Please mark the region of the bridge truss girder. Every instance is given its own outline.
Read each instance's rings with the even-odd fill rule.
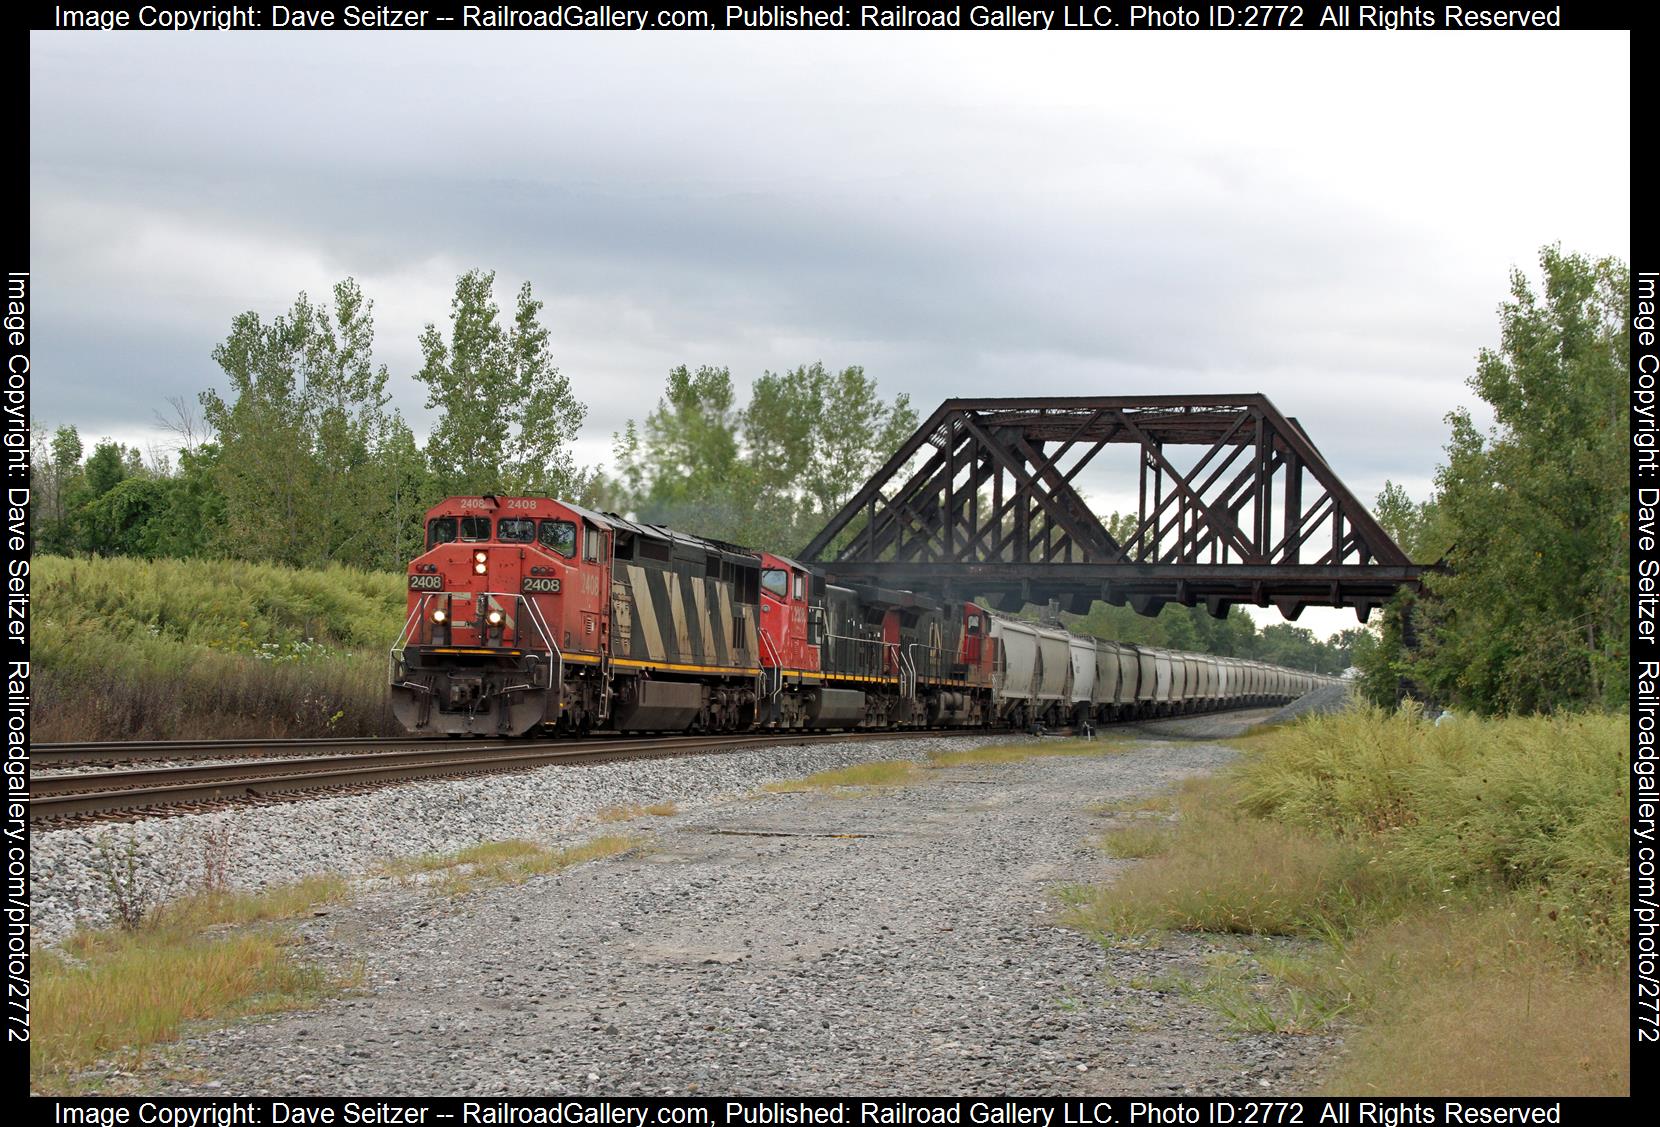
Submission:
[[[1362,621],[1401,586],[1416,584],[1423,569],[1413,564],[1341,482],[1301,428],[1261,395],[963,399],[947,400],[832,519],[801,554],[835,580],[960,595],[993,595],[1004,608],[1058,597],[1079,614],[1096,598],[1154,615],[1167,603],[1203,604],[1219,618],[1234,604],[1274,605],[1289,619],[1309,605],[1351,606]],[[1115,539],[1073,484],[1102,451],[1116,444],[1134,446],[1139,467],[1139,507],[1134,524]]]

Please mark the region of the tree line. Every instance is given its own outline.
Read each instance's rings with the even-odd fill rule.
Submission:
[[[541,303],[525,282],[504,311],[495,300],[495,272],[472,270],[458,277],[446,325],[428,323],[418,338],[429,423],[424,443],[390,402],[387,366],[375,363],[373,304],[351,278],[338,283],[324,303],[302,295],[275,317],[243,312],[212,352],[223,382],[171,407],[176,450],[145,453],[102,439],[88,453],[75,426],[35,432],[33,530],[38,551],[146,557],[228,557],[303,567],[334,562],[399,571],[421,545],[423,510],[446,495],[491,492],[548,494],[736,543],[793,550],[806,542],[919,423],[907,395],[886,398],[863,368],[806,364],[754,378],[743,401],[729,367],[674,367],[655,406],[616,435],[609,467],[578,467],[570,448],[588,412],[554,361]],[[1614,259],[1591,260],[1550,246],[1541,253],[1542,290],[1517,270],[1500,313],[1500,345],[1480,352],[1470,386],[1493,409],[1494,425],[1483,433],[1466,410],[1456,411],[1433,495],[1416,503],[1391,482],[1376,501],[1377,517],[1415,561],[1440,564],[1419,592],[1398,597],[1371,630],[1347,630],[1324,641],[1289,623],[1257,630],[1241,610],[1218,622],[1195,608],[1169,607],[1153,620],[1099,603],[1072,628],[1108,638],[1253,658],[1331,673],[1358,664],[1365,693],[1384,704],[1409,696],[1490,713],[1617,705],[1626,699],[1629,670],[1629,492],[1624,418],[1629,342],[1628,268]]]
[[[42,553],[169,557],[226,557],[304,567],[330,562],[399,571],[421,545],[423,511],[445,496],[488,492],[550,495],[743,544],[798,548],[918,423],[905,394],[886,400],[860,366],[832,370],[818,363],[756,377],[742,406],[729,368],[680,366],[670,371],[657,407],[616,435],[613,467],[578,467],[571,450],[588,410],[553,360],[542,304],[525,282],[506,311],[495,301],[495,272],[472,270],[458,277],[446,326],[428,322],[419,336],[421,365],[412,377],[425,388],[430,425],[424,443],[390,402],[388,368],[375,362],[373,303],[353,279],[342,280],[321,303],[301,292],[290,308],[272,317],[242,312],[211,354],[224,379],[192,401],[174,398],[162,423],[175,433],[174,448],[145,453],[105,438],[88,451],[73,424],[33,433],[33,541]]]

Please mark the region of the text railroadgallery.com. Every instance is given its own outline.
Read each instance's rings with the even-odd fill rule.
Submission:
[[[342,1127],[404,1125],[455,1127],[1430,1127],[1588,1123],[1610,1111],[1609,1099],[1378,1099],[1334,1098],[1238,1099],[1205,1097],[1117,1098],[847,1099],[707,1098],[588,1098],[386,1099],[305,1098],[49,1099],[38,1101],[52,1108],[46,1122],[77,1127],[124,1127],[157,1124],[167,1127]]]

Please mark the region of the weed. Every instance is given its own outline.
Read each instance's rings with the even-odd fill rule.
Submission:
[[[135,840],[130,838],[118,846],[107,832],[97,839],[94,867],[110,897],[114,919],[119,926],[128,930],[137,929],[152,906],[156,896],[153,882],[143,875],[140,850]]]
[[[234,854],[235,836],[233,825],[227,821],[216,825],[203,828],[198,835],[201,858],[200,888],[206,892],[218,892],[228,889],[230,871]]]

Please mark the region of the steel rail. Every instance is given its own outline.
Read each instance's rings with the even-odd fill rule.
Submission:
[[[502,742],[488,737],[451,741],[423,736],[202,740],[76,742],[32,744],[29,749],[30,759],[42,767],[172,758],[201,758],[215,756],[230,758],[251,758],[362,747],[368,754],[376,750],[445,745],[452,749],[483,747]]]

